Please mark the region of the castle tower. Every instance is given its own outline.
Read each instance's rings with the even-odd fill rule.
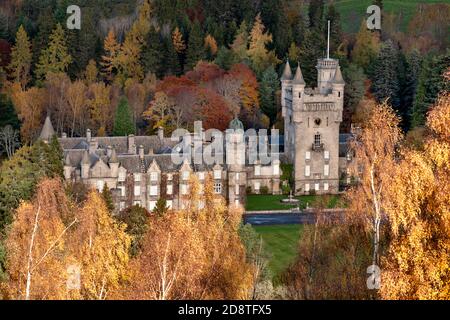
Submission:
[[[337,193],[339,185],[339,129],[342,119],[344,90],[345,86],[338,60],[329,58],[329,48],[326,58],[319,58],[317,64],[318,80],[317,89],[305,88],[305,84],[300,66],[298,66],[294,78],[288,79],[282,75],[282,102],[285,127],[285,151],[287,158],[294,164],[295,184],[295,194],[308,194],[312,192],[319,194]]]

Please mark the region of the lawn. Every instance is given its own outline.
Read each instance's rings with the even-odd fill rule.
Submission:
[[[366,10],[373,2],[373,0],[339,0],[334,2],[341,16],[341,20],[343,29],[346,32],[356,33],[359,29],[363,17],[366,17]],[[401,26],[402,31],[406,31],[407,26],[409,22],[414,15],[416,8],[419,3],[450,3],[450,0],[384,0],[383,3],[385,11],[389,13],[394,12],[396,15],[401,14],[403,18]]]
[[[294,261],[297,253],[297,246],[303,225],[275,225],[273,226],[254,226],[254,228],[258,234],[262,237],[265,248],[270,255],[269,267],[275,279]]]
[[[276,210],[287,210],[294,207],[297,207],[297,205],[292,205],[284,204],[280,201],[289,197],[285,195],[247,195],[246,211],[253,211]],[[301,200],[300,201],[299,205],[301,209],[305,209],[308,203],[308,207],[312,207],[316,201],[320,200],[324,196],[312,195],[307,195],[303,196],[298,196],[294,198]],[[326,196],[329,198],[327,208],[334,208],[342,206],[340,197],[336,195],[331,196]]]

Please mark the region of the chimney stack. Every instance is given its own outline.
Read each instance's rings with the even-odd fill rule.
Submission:
[[[158,127],[157,134],[159,139],[162,140],[164,139],[164,128],[162,127]]]
[[[88,144],[91,140],[91,131],[92,130],[88,129],[86,131],[86,137]]]
[[[107,148],[107,157],[110,158],[112,154],[112,148],[113,147],[109,146]]]
[[[67,135],[64,131],[62,134],[62,138],[67,138]]]
[[[139,156],[142,161],[144,158],[144,147],[145,146],[141,145],[139,147]]]

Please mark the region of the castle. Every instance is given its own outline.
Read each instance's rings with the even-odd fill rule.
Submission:
[[[195,163],[186,160],[176,166],[171,157],[172,150],[183,146],[183,140],[177,141],[165,136],[163,128],[159,128],[156,136],[93,137],[89,128],[85,137],[68,138],[64,133],[58,140],[64,152],[64,175],[66,180],[83,182],[101,191],[105,185],[112,191],[116,209],[121,210],[132,205],[140,205],[151,211],[159,198],[164,198],[170,208],[183,209],[189,193],[189,179],[191,175],[196,175],[202,184],[208,174],[213,180],[215,193],[224,196],[230,204],[241,205],[245,203],[247,193],[259,193],[280,194],[282,188],[280,160],[276,160],[264,165],[258,160],[248,162],[248,155],[254,152],[244,144],[243,154],[235,153],[235,144],[243,142],[239,135],[231,135],[232,146],[229,150],[224,147],[223,152],[235,158],[245,158],[242,162],[230,164],[207,164],[203,161]],[[319,59],[317,64],[318,78],[317,89],[307,88],[299,65],[294,76],[288,61],[286,64],[281,79],[281,94],[282,116],[284,120],[284,152],[276,158],[293,165],[294,171],[294,193],[298,195],[315,193],[320,194],[337,194],[341,185],[350,184],[349,165],[353,159],[348,149],[349,134],[340,134],[339,128],[342,121],[344,90],[345,86],[338,60],[329,58],[329,53],[326,58]],[[189,148],[194,149],[196,140],[203,146],[211,145],[214,137],[207,137],[202,133],[187,133],[194,142]],[[55,133],[49,117],[47,117],[40,138],[48,141]],[[233,133],[243,129],[243,123],[237,119],[233,119],[228,127]]]

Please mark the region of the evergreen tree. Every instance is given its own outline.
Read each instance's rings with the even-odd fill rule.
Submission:
[[[317,28],[321,30],[323,30],[324,5],[324,1],[322,0],[310,0],[308,11],[309,23],[310,28]]]
[[[405,83],[402,94],[402,104],[405,111],[405,121],[407,125],[406,129],[410,123],[411,119],[410,120],[413,104],[415,100],[420,73],[421,68],[422,58],[420,54],[417,50],[413,50],[407,58],[406,63],[406,76]]]
[[[450,50],[446,54],[438,56],[430,56],[425,60],[420,73],[418,86],[417,88],[416,97],[413,105],[411,117],[411,124],[412,128],[424,125],[427,112],[430,107],[434,104],[439,93],[445,90],[450,90],[449,82],[444,79],[443,74],[450,64]]]
[[[50,36],[50,41],[48,47],[42,51],[39,61],[36,67],[36,76],[43,81],[49,72],[57,73],[62,72],[66,72],[69,66],[72,61],[72,58],[68,51],[66,44],[64,31],[61,25],[57,23],[57,25],[53,32]]]
[[[237,60],[237,58],[232,51],[224,46],[222,46],[218,51],[217,55],[214,61],[214,63],[218,65],[221,68],[228,71]]]
[[[20,127],[20,123],[16,112],[12,102],[11,101],[6,94],[4,94],[0,93],[0,115],[2,115],[0,118],[0,128],[10,125],[15,129],[19,129]]]
[[[205,58],[204,41],[204,37],[200,25],[197,20],[192,26],[189,36],[188,46],[186,56],[186,71],[193,69],[199,61]]]
[[[365,92],[365,83],[367,79],[364,73],[363,69],[355,64],[350,64],[348,68],[343,69],[343,74],[346,84],[344,95],[344,100],[343,121],[342,126],[344,130],[348,132],[350,129],[353,115],[358,105],[364,96]]]
[[[279,85],[279,81],[278,76],[273,66],[269,66],[264,72],[260,84],[260,106],[262,111],[269,117],[270,121],[270,126],[272,126],[276,119],[278,113],[276,99],[276,93],[278,89]]]
[[[181,65],[180,64],[179,58],[177,53],[173,45],[172,39],[169,37],[164,39],[163,44],[164,44],[163,49],[164,65],[162,69],[165,73],[165,75],[174,75],[179,76],[182,74],[183,70]]]
[[[302,43],[301,50],[300,61],[303,74],[305,81],[308,86],[315,87],[317,82],[317,69],[316,71],[317,60],[319,57],[323,57],[325,50],[325,44],[326,42],[322,32],[313,27],[312,29],[307,30],[304,42]]]
[[[164,58],[161,54],[164,50],[164,46],[162,40],[157,32],[152,25],[148,34],[147,33],[145,44],[143,48],[142,57],[142,62],[144,69],[145,74],[148,74],[150,72],[156,74],[157,77],[161,79],[164,74],[163,64],[163,58]]]
[[[108,186],[107,187],[107,183],[105,183],[103,187],[102,193],[102,197],[105,203],[107,208],[110,213],[113,213],[114,209],[115,209],[112,197],[112,194]]]
[[[15,81],[20,83],[23,89],[25,89],[30,79],[30,72],[32,60],[32,56],[31,45],[27,34],[25,30],[21,24],[18,30],[16,36],[16,42],[12,49],[11,56],[11,62],[9,68],[13,76]]]
[[[122,97],[119,102],[115,115],[114,126],[113,132],[114,136],[126,136],[130,134],[135,134],[135,128],[131,111],[126,97]]]
[[[156,203],[156,205],[152,212],[154,214],[158,216],[158,217],[162,217],[169,209],[169,208],[167,205],[167,201],[163,198],[159,198]]]
[[[326,20],[330,22],[330,55],[335,55],[338,49],[341,44],[343,39],[343,35],[341,27],[340,15],[334,5],[332,1],[327,8]]]
[[[400,87],[398,73],[398,51],[391,40],[389,40],[382,45],[377,59],[374,64],[372,79],[372,91],[377,101],[381,104],[384,100],[389,99],[389,103],[399,112],[400,99],[399,95],[400,93]]]

